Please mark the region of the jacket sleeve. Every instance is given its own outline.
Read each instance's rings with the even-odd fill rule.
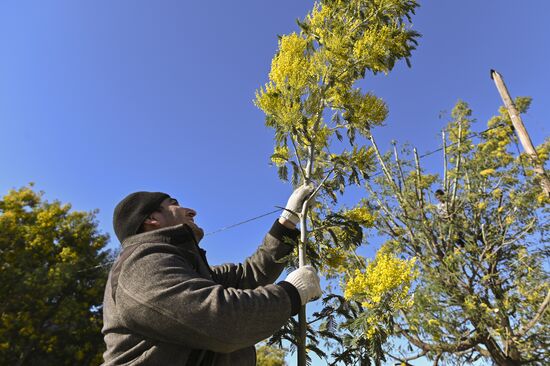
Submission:
[[[273,283],[279,276],[286,265],[280,260],[289,254],[295,246],[300,231],[296,229],[289,229],[281,224],[276,220],[269,232],[264,238],[262,243],[253,255],[249,257],[241,264],[225,264],[212,267],[214,281],[221,284],[225,287],[231,287],[239,289],[251,289]]]
[[[227,353],[253,345],[269,336],[283,325],[291,315],[291,299],[283,287],[273,284],[251,290],[240,290],[232,288],[225,288],[211,280],[200,277],[187,259],[177,247],[166,244],[143,244],[126,261],[120,274],[116,300],[117,308],[124,326],[148,338],[184,345],[190,348],[211,350],[215,352]]]

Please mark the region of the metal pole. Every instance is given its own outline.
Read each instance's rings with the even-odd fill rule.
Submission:
[[[299,366],[307,366],[306,353],[307,355],[306,346],[307,325],[306,308],[304,304],[300,309],[298,316],[298,323],[299,327],[298,332],[298,341],[297,364]],[[303,267],[307,264],[306,259],[306,251],[305,249],[307,241],[307,227],[306,223],[307,205],[307,199],[302,208],[301,215],[301,240],[299,248],[299,267]]]
[[[307,366],[307,352],[306,348],[307,342],[307,324],[306,307],[304,304],[300,309],[298,316],[298,322],[299,326],[298,333],[298,343],[297,362],[298,366]],[[299,267],[304,267],[307,263],[306,255],[307,237],[307,221],[308,203],[309,199],[306,199],[303,204],[300,219],[301,241],[299,247]],[[308,159],[305,172],[304,183],[308,185],[311,181],[312,171],[313,173],[314,153],[313,146],[308,146]]]

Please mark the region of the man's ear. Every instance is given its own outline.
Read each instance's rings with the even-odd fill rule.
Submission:
[[[145,225],[153,226],[157,226],[159,225],[159,221],[155,218],[153,216],[149,216],[151,217],[146,218],[143,223]]]

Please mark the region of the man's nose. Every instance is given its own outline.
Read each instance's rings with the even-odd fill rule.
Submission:
[[[194,217],[196,216],[197,212],[194,210],[190,208],[185,208],[187,212],[186,211],[187,216]]]

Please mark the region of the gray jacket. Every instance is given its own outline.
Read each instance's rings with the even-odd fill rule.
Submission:
[[[107,348],[104,354],[105,365],[256,365],[254,344],[268,337],[285,323],[299,305],[296,289],[284,282],[279,285],[273,284],[285,266],[277,261],[291,252],[293,246],[283,243],[283,236],[296,241],[299,231],[288,229],[276,222],[257,251],[242,264],[226,264],[219,266],[209,267],[202,249],[197,246],[190,230],[185,224],[131,236],[122,243],[123,249],[112,269],[106,286],[103,311],[104,319],[103,333]]]

